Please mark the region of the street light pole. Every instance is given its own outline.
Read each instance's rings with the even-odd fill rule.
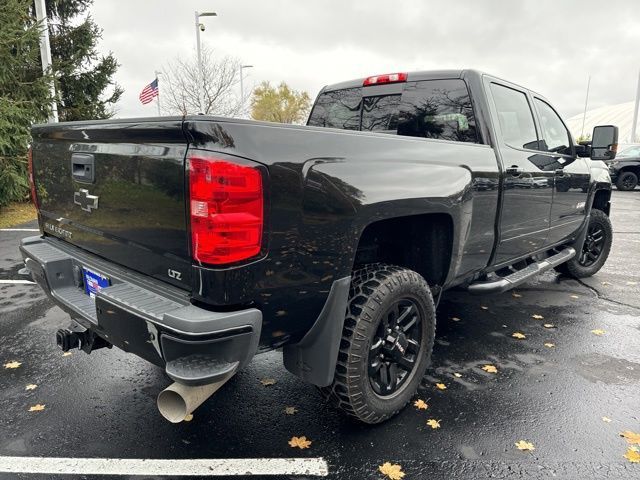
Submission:
[[[201,47],[200,32],[204,31],[205,27],[203,23],[200,22],[200,17],[213,16],[217,16],[216,12],[201,12],[195,11],[195,18],[196,38],[197,58],[199,79],[198,92],[199,113],[204,113],[203,103],[204,97],[204,72],[202,62]]]
[[[53,75],[52,66],[52,61],[49,36],[48,25],[46,11],[45,0],[35,0],[36,20],[41,23],[42,31],[40,35],[40,49],[43,74],[51,73]],[[58,122],[58,117],[56,97],[55,84],[52,76],[49,87],[52,99],[51,109],[50,122]]]
[[[243,78],[243,70],[246,68],[253,68],[253,65],[241,65],[240,68],[240,98],[243,103],[244,101],[244,97]]]

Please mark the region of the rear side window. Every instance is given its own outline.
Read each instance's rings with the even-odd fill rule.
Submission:
[[[491,91],[495,104],[503,137],[506,144],[516,148],[535,149],[539,149],[537,136],[532,112],[528,101],[526,95],[522,92],[500,85],[491,83]]]
[[[407,83],[404,89],[400,106],[397,133],[400,135],[466,142],[477,142],[477,136],[476,123],[471,101],[466,85],[462,79],[448,79],[446,80],[431,80]]]
[[[314,107],[308,122],[309,125],[350,130],[360,130],[361,112],[362,101],[361,88],[352,88],[327,92],[320,95]]]

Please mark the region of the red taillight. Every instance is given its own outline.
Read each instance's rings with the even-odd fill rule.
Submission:
[[[215,158],[189,157],[190,210],[192,253],[194,259],[205,264],[219,265],[237,262],[258,255],[261,249],[264,218],[264,196],[261,172],[257,168]]]
[[[390,74],[386,74],[374,76],[369,77],[364,80],[363,86],[368,86],[384,84],[403,82],[407,81],[407,73],[392,73]]]
[[[34,177],[32,149],[30,147],[28,150],[28,177],[31,193],[31,198],[34,205],[39,210],[39,206],[37,194]]]

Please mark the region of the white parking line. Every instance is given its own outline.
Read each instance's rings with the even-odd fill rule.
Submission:
[[[41,231],[39,229],[21,228],[3,228],[5,229],[0,229],[0,231],[13,232],[37,232]]]
[[[35,282],[28,280],[0,280],[0,284],[35,284]]]
[[[80,458],[28,457],[7,457],[0,457],[0,472],[11,473],[85,475],[125,475],[164,476],[174,477],[181,476],[203,476],[208,477],[246,475],[287,475],[328,476],[328,466],[324,458],[254,458],[232,459],[134,459]]]

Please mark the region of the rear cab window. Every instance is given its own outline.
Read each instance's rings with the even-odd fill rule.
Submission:
[[[461,79],[436,79],[407,82],[397,85],[397,92],[392,92],[380,86],[348,88],[324,92],[318,96],[307,125],[351,130],[374,131],[407,136],[474,143],[478,142],[476,122],[469,93],[465,82]]]

